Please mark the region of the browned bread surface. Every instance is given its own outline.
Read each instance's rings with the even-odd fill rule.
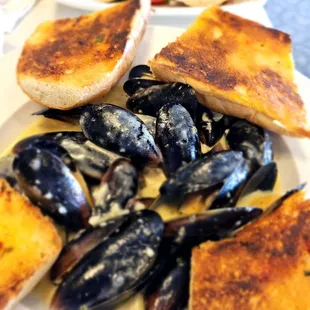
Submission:
[[[191,276],[191,305],[190,310],[216,310],[220,309],[231,310],[286,310],[290,309],[299,310],[310,309],[310,300],[308,296],[310,285],[310,279],[309,275],[310,265],[310,201],[303,201],[304,193],[299,193],[286,200],[284,204],[272,214],[262,217],[239,232],[236,237],[218,242],[206,242],[193,250]]]
[[[42,215],[39,209],[31,204],[28,200],[8,185],[4,180],[0,179],[0,214],[1,218],[0,223],[0,309],[8,309],[12,307],[23,297],[27,294],[48,270],[56,259],[62,247],[62,242],[51,220],[47,217]]]
[[[305,136],[310,137],[310,128],[307,122],[304,104],[294,83],[294,67],[291,55],[291,40],[288,34],[275,30],[267,28],[257,23],[247,20],[224,11],[217,7],[213,7],[204,11],[187,30],[183,35],[160,51],[150,63],[152,69],[156,76],[164,80],[183,82],[192,86],[197,92],[202,103],[219,112],[243,118],[276,132],[296,136]]]
[[[61,109],[69,109],[83,104],[108,92],[128,69],[134,58],[139,44],[143,36],[150,9],[150,0],[130,0],[114,6],[106,10],[77,18],[48,21],[41,24],[26,42],[17,67],[17,76],[19,84],[28,96],[35,101],[49,107]]]

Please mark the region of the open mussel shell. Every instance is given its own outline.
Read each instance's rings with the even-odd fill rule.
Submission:
[[[141,90],[128,98],[127,103],[127,108],[135,113],[148,115],[156,117],[159,111],[163,106],[168,103],[178,103],[184,106],[188,110],[195,123],[196,119],[196,112],[198,101],[195,92],[192,87],[186,84],[178,83],[171,83],[169,84],[159,85],[155,85],[143,90]]]
[[[145,77],[145,78],[149,77],[152,78],[153,76],[152,72],[149,66],[145,65],[141,64],[143,65],[138,65],[132,68],[129,73],[129,79],[140,78]]]
[[[161,155],[159,150],[155,143],[154,139],[143,122],[131,112],[117,106],[109,104],[101,104],[87,107],[82,114],[80,121],[82,130],[87,138],[96,144],[111,151],[132,159],[136,163],[141,165],[146,164],[157,166],[161,161]]]
[[[136,196],[138,191],[138,172],[128,159],[119,159],[114,162],[108,170],[98,188],[93,195],[97,213],[93,214],[89,221],[91,225],[96,225],[96,222],[101,222],[109,218],[116,217],[129,212],[126,208],[129,207],[128,201]]]
[[[79,234],[67,244],[62,250],[57,260],[53,266],[51,270],[50,277],[53,282],[59,284],[63,280],[65,275],[72,270],[87,253],[92,250],[101,243],[106,240],[123,224],[127,217],[121,217],[102,223],[102,226],[95,227],[91,227],[83,231]]]
[[[160,85],[164,84],[164,82],[156,80],[151,79],[139,78],[133,78],[135,79],[130,79],[125,82],[123,88],[126,93],[130,96],[134,95],[136,93],[141,90],[146,89],[152,86],[156,85]]]
[[[204,190],[212,190],[221,185],[234,171],[239,164],[244,161],[242,154],[240,152],[230,151],[222,151],[224,152],[213,153],[209,153],[198,159],[182,167],[176,171],[175,175],[171,177],[161,186],[160,191],[163,196],[173,198],[183,196],[190,193],[193,193]]]
[[[136,288],[149,272],[154,264],[162,237],[163,231],[163,223],[160,217],[155,211],[145,210],[140,212],[130,214],[127,221],[119,228],[119,231],[113,234],[84,257],[68,275],[59,287],[53,299],[51,309],[107,309],[114,308],[119,303],[136,293]]]
[[[226,138],[229,145],[232,150],[241,151],[246,159],[254,161],[258,166],[263,166],[273,161],[273,156],[272,143],[268,134],[260,127],[249,122],[245,120],[236,120],[231,126]]]
[[[67,151],[73,159],[77,167],[81,172],[82,174],[95,179],[100,180],[109,167],[116,159],[120,158],[120,156],[99,147],[87,139],[82,132],[77,132],[71,131],[69,132],[53,132],[31,136],[20,141],[14,146],[13,151],[14,153],[18,153],[30,147],[37,146],[41,147],[42,145],[51,143],[48,141],[53,141],[57,143]]]
[[[259,191],[271,191],[273,190],[277,180],[278,172],[277,166],[275,162],[271,162],[271,163],[259,168],[251,177],[248,181],[240,194],[240,197],[243,197],[252,193],[252,192]]]
[[[214,146],[223,136],[225,132],[230,126],[232,122],[232,117],[221,114],[210,110],[206,107],[198,104],[197,119],[197,127],[200,133],[201,139],[203,143],[210,147]]]
[[[148,287],[145,293],[145,310],[179,310],[183,309],[186,305],[188,300],[189,282],[189,263],[181,257],[176,258],[178,259],[172,259],[172,262],[168,263],[165,269]]]
[[[19,185],[28,198],[35,204],[39,206],[42,210],[51,216],[55,221],[69,229],[74,230],[78,230],[88,226],[88,219],[90,215],[90,207],[88,203],[87,198],[79,182],[68,167],[62,162],[60,158],[49,152],[35,148],[29,148],[19,153],[14,160],[13,167]]]
[[[44,116],[46,118],[53,119],[66,122],[73,124],[78,124],[81,114],[84,108],[84,106],[82,107],[75,108],[68,110],[63,110],[53,109],[47,108],[34,113],[32,115],[40,116]]]
[[[175,103],[168,103],[159,110],[156,128],[156,141],[160,148],[163,156],[164,167],[167,175],[174,174],[178,168],[185,164],[193,161],[197,159],[201,152],[201,147],[197,129],[189,113],[181,104]]]
[[[229,236],[233,232],[243,226],[252,221],[262,214],[263,212],[260,208],[250,207],[245,207],[241,208],[227,208],[209,211],[193,215],[180,218],[166,222],[165,225],[164,236],[172,240],[173,243],[190,248],[208,240],[213,240],[215,241]]]
[[[13,162],[15,158],[14,156],[5,156],[7,157],[2,157],[0,160],[0,178],[2,178],[6,180],[9,184],[12,187],[19,191],[20,191],[13,169]]]
[[[240,196],[242,189],[252,174],[253,168],[250,162],[245,160],[238,164],[230,176],[224,181],[223,186],[219,190],[212,201],[211,206],[210,204],[209,209],[213,209],[226,208],[234,207],[236,203]]]

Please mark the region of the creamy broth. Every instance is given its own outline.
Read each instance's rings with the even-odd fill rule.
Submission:
[[[186,197],[182,203],[172,204],[159,198],[154,202],[157,208],[164,221],[174,219],[181,216],[194,214],[203,211],[206,202],[204,197],[200,195],[194,195]],[[24,138],[37,134],[58,131],[80,131],[79,125],[74,125],[59,121],[47,119],[43,117],[34,117],[34,123],[27,128],[23,132],[2,155],[8,155],[11,151],[13,145],[18,141]],[[146,168],[143,174],[142,187],[139,192],[139,198],[157,198],[159,194],[159,188],[166,178],[162,170],[158,168]],[[240,200],[237,206],[255,206],[264,208],[280,196],[277,194],[280,190],[279,182],[277,182],[276,191],[266,193],[256,192]],[[50,282],[49,275],[46,275],[31,293],[49,306],[52,297],[57,287]],[[116,87],[107,96],[97,102],[107,102],[117,104],[120,106],[125,107],[126,96],[120,88]],[[118,308],[118,310],[144,310],[144,305],[143,296],[139,294],[128,301]]]

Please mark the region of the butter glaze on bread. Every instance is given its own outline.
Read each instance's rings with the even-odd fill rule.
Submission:
[[[150,10],[150,0],[129,0],[105,10],[77,18],[48,21],[41,24],[26,42],[17,67],[17,75],[18,83],[26,94],[33,100],[48,107],[66,110],[85,104],[91,100],[106,94],[129,68],[135,56],[140,42],[144,33]]]
[[[294,67],[291,55],[291,41],[289,35],[276,30],[267,28],[259,24],[223,11],[219,8],[213,7],[204,11],[188,29],[178,39],[161,50],[149,64],[157,77],[166,81],[187,83],[195,89],[201,103],[218,112],[246,119],[263,127],[281,134],[303,137],[310,137],[310,128],[307,122],[307,117],[305,107],[294,83]]]

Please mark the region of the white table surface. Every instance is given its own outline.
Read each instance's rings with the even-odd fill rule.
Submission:
[[[25,17],[12,34],[5,36],[5,52],[7,52],[22,46],[24,42],[40,23],[46,20],[50,20],[62,18],[79,16],[86,13],[83,11],[58,4],[53,0],[40,0],[29,14]],[[229,11],[235,13],[262,23],[267,26],[271,26],[271,23],[263,7],[253,3],[244,3],[230,8]],[[195,18],[194,16],[155,16],[151,16],[150,25],[156,25],[169,26],[185,28],[192,23]]]

